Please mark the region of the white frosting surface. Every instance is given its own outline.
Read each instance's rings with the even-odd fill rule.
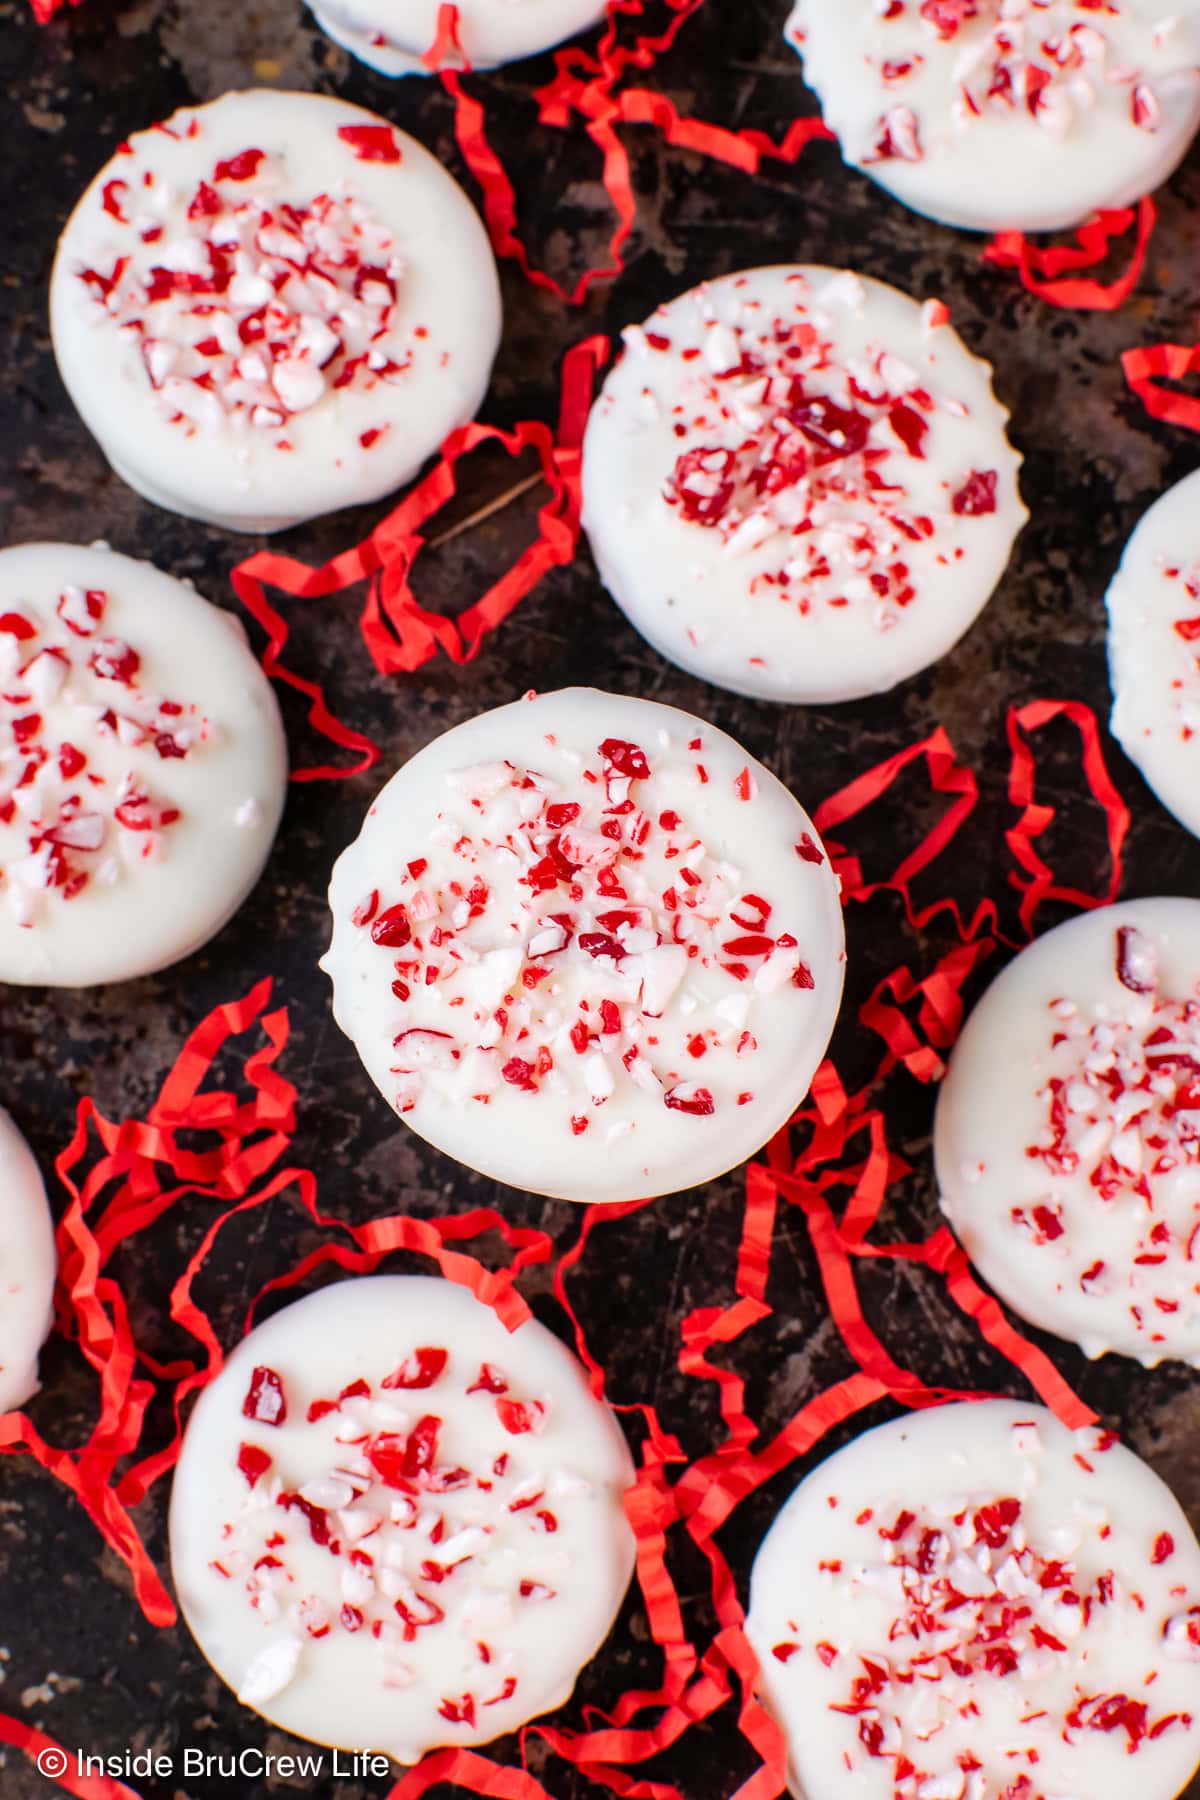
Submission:
[[[323,96],[265,91],[235,92],[133,136],[93,181],[64,230],[51,284],[51,320],[58,364],[71,398],[117,472],[158,505],[232,529],[274,531],[340,507],[376,500],[408,482],[451,429],[472,418],[485,392],[502,324],[496,268],[483,226],[457,183],[419,143],[364,109]]]
[[[512,1334],[464,1288],[434,1277],[377,1277],[341,1282],[284,1308],[242,1342],[192,1412],[174,1482],[170,1518],[172,1569],[181,1607],[202,1651],[245,1704],[303,1738],[412,1763],[433,1746],[482,1744],[561,1704],[611,1628],[632,1575],[635,1545],[621,1499],[635,1477],[628,1448],[611,1411],[591,1395],[582,1366],[546,1328],[531,1320]]]
[[[625,348],[592,411],[583,448],[583,520],[602,579],[631,622],[662,655],[713,684],[780,702],[827,703],[887,690],[945,654],[974,621],[1000,579],[1026,514],[1016,485],[1020,459],[1006,438],[1007,413],[992,393],[990,366],[969,354],[937,302],[925,307],[880,282],[819,267],[784,265],[729,275],[683,294],[625,333]]]
[[[1098,208],[1127,205],[1160,185],[1179,164],[1200,122],[1200,5],[1191,0],[916,0],[796,0],[785,34],[804,59],[804,72],[849,163],[860,168],[915,211],[966,229],[1048,231],[1076,225]]]
[[[458,9],[459,38],[465,58],[476,69],[489,68],[539,53],[594,25],[605,16],[604,0],[461,0]],[[427,72],[420,59],[436,40],[440,0],[406,0],[402,7],[393,0],[321,0],[312,9],[321,28],[358,58],[390,76]]]
[[[1128,1800],[1174,1800],[1200,1759],[1200,1550],[1180,1505],[1151,1469],[1104,1431],[1069,1432],[1048,1411],[1007,1400],[945,1406],[905,1417],[866,1433],[810,1474],[780,1513],[754,1562],[747,1630],[760,1661],[762,1692],[788,1737],[794,1792],[805,1800]]]
[[[1022,1316],[1097,1355],[1113,1349],[1152,1366],[1170,1357],[1200,1365],[1200,901],[1180,898],[1135,901],[1084,914],[1044,935],[1006,967],[971,1015],[951,1058],[937,1108],[934,1149],[943,1208],[984,1278]]]
[[[278,706],[237,619],[151,566],[102,548],[36,543],[0,551],[0,982],[76,987],[125,980],[166,966],[194,952],[220,929],[255,885],[274,839],[287,789],[287,753]]]
[[[25,1140],[7,1113],[0,1109],[0,1414],[21,1407],[38,1389],[38,1352],[50,1329],[57,1264],[53,1225],[39,1169]]]
[[[1130,538],[1107,595],[1109,668],[1114,698],[1110,729],[1164,805],[1193,833],[1200,836],[1200,475],[1197,471],[1163,494],[1145,513]]]
[[[334,1012],[384,1096],[423,1137],[464,1163],[518,1187],[580,1201],[616,1201],[677,1190],[712,1178],[755,1152],[802,1101],[830,1037],[840,1001],[845,951],[837,885],[806,812],[783,786],[727,736],[677,709],[582,688],[527,698],[473,719],[430,744],[394,776],[373,804],[361,834],[335,865],[330,891],[334,938],[323,965],[334,983]]]

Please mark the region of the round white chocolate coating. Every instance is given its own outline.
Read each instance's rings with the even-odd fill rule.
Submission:
[[[495,262],[481,221],[450,174],[418,143],[371,113],[338,99],[257,89],[231,93],[132,137],[90,185],[63,232],[51,285],[51,319],[58,366],[73,401],[117,473],[157,505],[234,530],[277,531],[326,512],[379,499],[407,483],[450,431],[474,416],[486,389],[502,325]],[[292,320],[312,315],[309,337],[281,383],[277,360],[266,384],[237,385],[239,364],[221,364],[215,391],[203,390],[207,360],[197,354],[174,363],[181,341],[191,346],[210,321],[183,320],[175,297],[143,306],[137,328],[111,315],[83,270],[109,276],[124,256],[142,278],[155,266],[208,269],[207,234],[236,233],[230,215],[189,217],[202,181],[223,205],[308,209],[322,195],[340,209],[327,235],[310,227],[329,271],[353,253],[366,269],[392,268],[393,303],[378,284],[339,292],[333,279],[296,283],[294,266],[303,254],[281,231],[241,227],[235,280],[219,300],[214,336],[227,336],[239,359],[257,350],[244,322],[273,286]],[[342,130],[385,133],[399,160],[364,158]],[[264,158],[249,179],[215,179],[216,167],[258,150]],[[237,402],[241,393],[268,395],[272,406]]]
[[[57,1265],[53,1225],[40,1172],[27,1143],[7,1113],[0,1108],[0,1400],[0,1414],[21,1407],[38,1389],[38,1352],[51,1327],[53,1294]]]
[[[604,17],[604,0],[465,0],[458,8],[459,37],[465,59],[474,69],[485,69],[535,55],[591,27]],[[440,0],[409,0],[400,16],[390,0],[325,0],[313,6],[314,17],[328,35],[362,61],[390,76],[428,73],[421,59],[436,40]]]
[[[602,580],[636,629],[666,658],[714,685],[779,702],[824,704],[885,691],[946,654],[976,618],[1001,578],[1025,514],[1016,482],[1020,459],[1005,436],[1008,414],[992,393],[990,366],[971,355],[940,312],[874,280],[814,266],[781,265],[729,275],[681,295],[625,335],[625,348],[591,413],[584,444],[583,521]],[[713,450],[731,473],[727,506],[718,519],[703,520],[679,500],[680,471]],[[865,436],[851,454],[831,458],[795,424],[797,392],[806,407],[827,402],[850,414]],[[973,474],[991,483],[982,503],[969,499]],[[915,455],[893,426],[892,413],[916,435]]]
[[[1086,0],[983,0],[956,26],[957,0],[943,0],[944,30],[913,0],[882,6],[875,0],[796,0],[785,35],[803,57],[805,79],[820,98],[824,119],[839,139],[844,157],[916,212],[966,230],[1046,232],[1078,225],[1097,209],[1127,206],[1165,181],[1182,159],[1200,122],[1200,10],[1195,0],[1121,0],[1097,8]]]
[[[675,708],[583,688],[530,697],[468,721],[424,748],[379,793],[359,837],[335,864],[330,891],[334,936],[323,965],[333,982],[335,1016],[385,1097],[424,1138],[465,1164],[516,1187],[583,1202],[610,1202],[670,1192],[708,1180],[757,1151],[803,1099],[829,1040],[841,998],[845,945],[837,883],[800,803],[730,738]],[[609,788],[598,747],[612,739],[640,748],[650,776]],[[381,915],[404,906],[414,941],[391,949],[376,941]],[[569,848],[578,883],[545,873],[553,839]],[[568,833],[552,823],[562,807],[581,809]],[[475,878],[484,882],[480,912],[470,912]]]
[[[1129,540],[1107,595],[1109,668],[1114,699],[1110,729],[1161,801],[1193,834],[1200,835],[1200,472],[1190,475],[1162,495],[1143,516]]]
[[[1174,1800],[1200,1759],[1200,1724],[1196,1704],[1200,1635],[1200,1548],[1177,1501],[1153,1471],[1104,1432],[1070,1432],[1043,1408],[1002,1400],[950,1405],[904,1417],[864,1434],[807,1477],[777,1517],[755,1559],[747,1630],[761,1665],[761,1691],[788,1738],[793,1793],[812,1800],[990,1800],[1002,1795],[1100,1800]],[[980,1510],[1006,1500],[1020,1507],[1008,1524]],[[915,1567],[926,1531],[926,1569]]]
[[[279,708],[237,619],[153,567],[97,546],[33,544],[0,551],[0,616],[15,615],[34,636],[0,632],[0,983],[78,987],[127,980],[173,964],[205,944],[238,909],[259,878],[278,827],[287,786],[287,752]],[[92,666],[114,646],[130,649],[140,661],[129,683]],[[67,774],[63,745],[87,760]],[[88,617],[84,595],[102,598],[100,618]],[[57,843],[67,866],[55,881],[52,843]],[[63,594],[70,594],[73,629],[59,611]],[[31,781],[23,779],[34,754],[45,757]],[[173,754],[165,739],[181,739],[187,753]]]
[[[189,1422],[174,1483],[170,1514],[171,1568],[185,1618],[203,1652],[226,1682],[269,1721],[306,1739],[414,1762],[433,1746],[482,1744],[561,1704],[611,1628],[632,1575],[635,1545],[622,1505],[635,1471],[612,1412],[591,1395],[582,1366],[553,1335],[533,1320],[509,1334],[489,1307],[452,1282],[424,1277],[378,1277],[337,1283],[285,1308],[249,1334],[201,1396]],[[437,1421],[434,1474],[389,1485],[379,1475],[379,1445],[400,1450],[421,1419]],[[243,1412],[256,1367],[279,1377],[287,1409],[283,1424],[263,1424]],[[430,1385],[405,1389],[382,1386],[394,1370],[434,1348],[445,1365]],[[279,1505],[281,1492],[316,1496],[330,1543],[318,1544],[301,1509]],[[538,1430],[513,1433],[500,1418],[505,1400],[543,1409]],[[365,1380],[371,1391],[310,1424],[309,1407]],[[237,1465],[242,1445],[267,1454],[272,1464],[252,1486]],[[469,1393],[486,1364],[507,1393]],[[397,1601],[411,1619],[443,1619],[406,1628]]]
[[[1078,1344],[1092,1357],[1114,1350],[1152,1366],[1169,1357],[1200,1364],[1200,900],[1160,897],[1102,908],[1068,921],[1024,949],[993,983],[968,1019],[939,1095],[933,1142],[942,1207],[973,1261],[999,1296],[1024,1318]],[[1152,992],[1133,991],[1120,977],[1121,966]]]

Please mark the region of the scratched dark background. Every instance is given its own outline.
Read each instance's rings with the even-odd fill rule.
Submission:
[[[948,860],[955,892],[971,905],[989,891],[1007,906],[1005,709],[1039,695],[1078,698],[1107,714],[1102,597],[1125,536],[1148,501],[1195,463],[1192,440],[1147,418],[1121,382],[1118,350],[1151,337],[1192,336],[1200,270],[1200,159],[1195,155],[1162,196],[1162,222],[1139,296],[1118,315],[1056,313],[1023,295],[1010,275],[980,266],[975,241],[906,214],[821,145],[754,178],[666,147],[650,129],[627,132],[640,211],[624,275],[573,311],[503,267],[507,325],[485,418],[553,417],[560,353],[591,329],[613,331],[703,277],[768,260],[843,262],[948,303],[969,345],[992,360],[1026,463],[1023,487],[1033,515],[999,594],[957,651],[889,697],[823,710],[778,709],[711,690],[660,662],[601,592],[585,546],[572,567],[553,573],[467,669],[439,660],[407,680],[375,677],[353,627],[354,598],[311,606],[298,617],[295,661],[322,674],[337,705],[385,746],[385,773],[444,728],[525,690],[582,681],[680,704],[736,735],[808,804],[941,722],[981,778],[982,804]],[[436,82],[376,77],[325,41],[297,0],[96,0],[39,31],[24,0],[0,0],[5,200],[0,238],[0,535],[4,541],[100,538],[195,581],[213,602],[232,606],[228,568],[254,544],[155,510],[114,478],[65,399],[50,352],[44,302],[55,237],[78,192],[126,134],[184,103],[259,82],[341,94],[381,111],[460,169],[448,102]],[[381,777],[295,787],[266,876],[238,918],[201,954],[161,977],[91,994],[9,989],[0,994],[0,1091],[48,1170],[85,1092],[116,1118],[143,1112],[190,1027],[269,971],[293,1023],[284,1069],[301,1090],[296,1159],[318,1170],[323,1209],[357,1219],[403,1207],[424,1216],[485,1201],[570,1243],[581,1216],[568,1206],[501,1190],[427,1149],[392,1119],[334,1026],[316,960],[326,941],[325,880]],[[81,1750],[295,1748],[227,1695],[180,1628],[155,1632],[136,1609],[127,1576],[62,1489],[23,1458],[0,1462],[0,1706]],[[651,1398],[694,1455],[722,1437],[712,1389],[677,1373],[680,1321],[692,1307],[729,1301],[743,1190],[736,1175],[601,1229],[572,1289],[616,1399]],[[478,79],[494,137],[518,180],[522,224],[538,259],[571,276],[601,257],[610,224],[597,155],[584,136],[538,129],[529,96],[552,72],[549,58]],[[649,80],[698,117],[778,132],[812,104],[781,36],[783,0],[709,1]],[[750,1405],[768,1432],[851,1365],[823,1303],[803,1223],[791,1216],[777,1234],[771,1294],[776,1312],[725,1355],[749,1380]],[[1177,1365],[1149,1373],[1112,1358],[1091,1366],[1071,1348],[1044,1340],[1077,1389],[1171,1482],[1200,1524],[1200,1378]],[[924,1272],[871,1264],[863,1283],[869,1313],[897,1354],[931,1383],[1022,1391]],[[849,913],[849,996],[834,1051],[851,1080],[872,1066],[854,1006],[899,961],[927,964],[947,940],[920,941],[885,897]],[[310,1244],[300,1216],[283,1204],[222,1242],[202,1294],[229,1342],[245,1298]],[[1107,739],[1109,763],[1134,813],[1125,893],[1200,893],[1200,855]],[[422,594],[443,609],[478,591],[527,539],[538,498],[530,494],[422,563]],[[1061,868],[1093,888],[1103,880],[1103,833],[1067,729],[1042,744],[1043,792],[1060,810],[1051,840]],[[210,1213],[182,1208],[120,1267],[140,1337],[162,1355],[187,1347],[162,1327],[166,1291]],[[892,1142],[916,1170],[888,1204],[886,1235],[912,1239],[937,1223],[928,1152],[933,1094],[901,1074],[888,1090]],[[651,1767],[693,1800],[730,1795],[754,1764],[728,1707]],[[95,1392],[75,1352],[60,1340],[48,1346],[33,1419],[53,1443],[81,1441]],[[640,1608],[631,1602],[564,1717],[657,1673]],[[891,868],[922,826],[917,781],[854,837],[870,868]],[[803,1464],[744,1507],[721,1540],[744,1583],[757,1540]],[[316,562],[360,536],[384,508],[288,533],[280,546]],[[511,470],[481,458],[464,467],[461,518],[512,481]],[[391,1784],[238,1784],[245,1800],[301,1792],[366,1800]],[[44,1800],[53,1787],[14,1752],[0,1774],[4,1800]],[[684,1557],[676,1565],[690,1625],[706,1631],[705,1571]],[[146,1800],[214,1800],[226,1782],[138,1783]],[[164,1563],[165,1482],[139,1515],[151,1551]],[[593,1791],[557,1762],[541,1771],[557,1800]],[[559,1328],[537,1270],[525,1290]],[[297,761],[317,748],[289,711]]]

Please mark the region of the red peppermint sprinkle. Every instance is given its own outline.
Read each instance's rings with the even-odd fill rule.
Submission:
[[[539,1434],[544,1427],[548,1409],[540,1402],[518,1402],[502,1398],[496,1400],[496,1413],[505,1431],[512,1435]]]
[[[706,1088],[684,1084],[666,1092],[664,1096],[664,1104],[670,1109],[695,1116],[709,1116],[715,1112],[715,1103],[712,1093]]]
[[[378,945],[388,948],[402,948],[410,942],[412,935],[411,923],[404,904],[397,904],[388,908],[374,919],[370,929],[372,940]]]
[[[1120,926],[1116,934],[1116,965],[1118,978],[1123,985],[1135,993],[1152,994],[1157,985],[1157,959],[1153,944],[1146,934],[1133,926]]]
[[[272,1466],[272,1457],[259,1446],[243,1442],[239,1447],[237,1459],[237,1467],[246,1480],[249,1487],[253,1489],[261,1478]]]
[[[254,1368],[242,1410],[245,1417],[263,1425],[279,1427],[286,1423],[288,1412],[282,1380],[278,1373],[269,1367],[259,1365]]]
[[[645,754],[641,748],[629,742],[610,738],[603,741],[599,747],[599,753],[604,762],[618,773],[637,780],[650,778],[650,768]]]
[[[352,124],[339,127],[337,136],[350,146],[355,156],[361,161],[395,165],[402,161],[402,152],[391,127],[383,124],[375,125]]]
[[[956,515],[974,517],[994,514],[997,509],[997,471],[972,471],[964,483],[952,497],[952,509]]]
[[[506,1378],[494,1365],[483,1363],[475,1382],[466,1390],[468,1394],[483,1392],[498,1395],[508,1393],[508,1384]]]
[[[91,653],[88,666],[98,677],[127,685],[132,685],[140,667],[140,655],[125,642],[115,639],[103,640]]]
[[[442,1376],[448,1361],[448,1353],[444,1348],[430,1347],[420,1347],[413,1352],[381,1384],[383,1389],[419,1390],[431,1387]]]
[[[265,152],[256,148],[249,148],[226,160],[219,161],[216,166],[213,179],[217,181],[227,180],[237,182],[253,180],[265,158]]]

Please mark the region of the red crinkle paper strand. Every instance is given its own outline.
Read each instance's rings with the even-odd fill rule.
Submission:
[[[267,634],[263,669],[310,699],[309,718],[316,729],[333,742],[358,754],[351,766],[320,765],[293,771],[294,781],[345,777],[369,768],[379,759],[379,748],[364,734],[338,720],[327,705],[321,684],[286,668],[281,660],[290,632],[284,616],[266,595],[268,586],[300,599],[325,598],[363,582],[370,584],[359,629],[376,668],[384,676],[416,670],[441,650],[459,665],[474,658],[485,636],[497,627],[550,569],[571,562],[579,536],[581,444],[597,372],[608,355],[607,340],[594,336],[570,349],[563,362],[559,420],[556,430],[539,421],[521,421],[508,431],[472,422],[447,437],[437,464],[364,540],[317,569],[276,552],[259,551],[231,572],[235,594]],[[458,461],[487,442],[497,444],[512,458],[533,450],[551,494],[539,511],[537,534],[514,564],[456,619],[422,608],[413,590],[412,576],[424,543],[423,528],[456,493]]]
[[[1123,353],[1122,366],[1128,383],[1152,417],[1195,431],[1200,431],[1200,398],[1163,383],[1179,383],[1200,370],[1200,342],[1189,345],[1163,343],[1140,347]]]
[[[31,1761],[36,1763],[43,1775],[77,1800],[141,1800],[136,1792],[127,1785],[107,1775],[78,1775],[75,1771],[75,1757],[46,1734],[13,1717],[0,1713],[0,1744],[18,1749]]]
[[[1141,278],[1158,215],[1154,200],[1146,195],[1134,208],[1102,209],[1075,231],[1075,244],[1039,247],[1020,231],[1004,231],[993,237],[982,253],[983,260],[995,266],[1017,270],[1024,288],[1054,306],[1067,309],[1112,311],[1127,302]],[[1127,267],[1108,283],[1081,273],[1107,261],[1116,240],[1122,238],[1133,228],[1134,234]]]
[[[457,7],[442,5],[436,39],[424,61],[439,74],[455,105],[455,130],[460,149],[481,190],[485,218],[496,254],[515,261],[532,285],[572,305],[581,305],[594,285],[616,277],[624,267],[623,254],[637,215],[629,156],[618,132],[621,125],[652,125],[669,143],[755,174],[766,158],[794,164],[809,143],[833,135],[819,118],[796,119],[778,143],[756,128],[734,129],[685,117],[666,96],[641,88],[621,85],[628,69],[648,70],[667,49],[704,0],[667,0],[672,19],[660,34],[644,33],[623,44],[618,31],[622,20],[644,18],[646,0],[618,0],[609,7],[609,20],[594,53],[576,47],[556,52],[556,77],[535,95],[541,125],[565,131],[578,116],[602,157],[602,177],[616,220],[604,262],[583,272],[570,289],[533,263],[517,231],[516,190],[488,136],[485,104],[464,85],[465,64],[459,43]]]
[[[887,1080],[899,1065],[924,1083],[938,1079],[962,1021],[964,983],[998,946],[997,906],[986,901],[967,922],[951,898],[918,906],[911,884],[945,853],[978,803],[978,784],[972,772],[958,763],[947,735],[940,730],[847,785],[819,808],[815,821],[825,830],[839,829],[883,799],[909,767],[924,767],[931,795],[948,800],[942,816],[882,879],[866,880],[857,859],[830,846],[848,904],[864,904],[883,891],[895,894],[918,930],[948,914],[959,940],[923,976],[904,966],[887,976],[860,1008],[860,1021],[883,1040],[884,1052],[874,1075],[858,1093],[849,1094],[830,1061],[820,1069],[807,1104],[748,1170],[743,1230],[732,1305],[695,1312],[683,1324],[680,1369],[692,1378],[716,1381],[728,1436],[722,1445],[689,1466],[674,1489],[689,1534],[708,1559],[724,1666],[741,1688],[739,1723],[763,1764],[740,1790],[738,1800],[767,1800],[786,1791],[786,1752],[779,1731],[755,1697],[757,1669],[732,1573],[715,1538],[745,1497],[813,1448],[831,1430],[886,1398],[914,1408],[983,1396],[930,1387],[917,1373],[898,1364],[865,1317],[855,1266],[866,1259],[908,1262],[944,1279],[949,1298],[1066,1424],[1077,1428],[1095,1418],[1045,1353],[1022,1336],[972,1276],[965,1254],[944,1225],[916,1244],[873,1240],[890,1190],[909,1171],[889,1147],[883,1102]],[[1026,932],[1044,900],[1094,907],[1111,900],[1119,889],[1128,814],[1104,767],[1095,716],[1077,703],[1037,701],[1008,714],[1009,798],[1019,817],[1006,836]],[[797,1206],[804,1216],[832,1316],[855,1367],[852,1373],[802,1406],[772,1442],[760,1444],[757,1424],[747,1415],[743,1380],[709,1357],[769,1316],[766,1289],[779,1206]],[[1060,717],[1079,730],[1083,779],[1103,811],[1111,868],[1101,891],[1089,894],[1059,883],[1035,846],[1053,820],[1053,808],[1038,800],[1033,739]],[[918,1000],[915,1020],[901,1008]]]
[[[313,1174],[288,1165],[297,1091],[277,1067],[288,1037],[286,1012],[270,1008],[270,982],[213,1011],[192,1033],[144,1120],[110,1121],[90,1099],[80,1103],[75,1137],[56,1163],[70,1200],[60,1228],[59,1318],[99,1377],[99,1417],[87,1444],[73,1451],[47,1447],[21,1413],[0,1420],[0,1448],[30,1453],[77,1496],[132,1573],[137,1596],[153,1623],[168,1624],[175,1615],[130,1514],[177,1459],[182,1406],[221,1369],[223,1346],[193,1290],[221,1233],[238,1216],[287,1195],[323,1235],[321,1244],[261,1290],[245,1320],[265,1295],[295,1287],[327,1263],[361,1274],[398,1250],[421,1253],[492,1306],[510,1330],[530,1315],[513,1282],[525,1267],[547,1262],[593,1392],[637,1420],[641,1463],[626,1506],[637,1544],[637,1573],[651,1636],[663,1659],[658,1686],[619,1695],[608,1711],[588,1710],[583,1730],[540,1721],[521,1733],[522,1767],[506,1767],[475,1751],[439,1750],[395,1784],[389,1800],[417,1800],[440,1781],[501,1800],[552,1800],[528,1767],[530,1747],[538,1742],[603,1789],[633,1800],[684,1800],[677,1787],[639,1771],[700,1721],[734,1702],[741,1730],[762,1760],[735,1800],[771,1800],[786,1789],[785,1743],[755,1696],[757,1669],[734,1576],[716,1539],[742,1500],[817,1446],[828,1433],[885,1399],[918,1408],[982,1396],[936,1387],[896,1361],[864,1311],[855,1271],[865,1260],[909,1262],[944,1280],[949,1298],[1065,1421],[1078,1426],[1094,1418],[1047,1356],[1022,1336],[971,1274],[964,1253],[944,1226],[916,1244],[876,1237],[891,1190],[909,1171],[887,1142],[886,1084],[900,1065],[921,1082],[936,1081],[962,1021],[964,985],[1000,942],[995,904],[983,902],[968,920],[950,898],[919,904],[912,884],[937,866],[978,804],[978,783],[941,728],[831,795],[816,814],[851,905],[892,893],[920,933],[949,918],[956,940],[924,973],[904,966],[889,973],[860,1007],[860,1020],[883,1044],[879,1065],[860,1091],[848,1092],[831,1061],[820,1068],[807,1104],[749,1168],[732,1303],[695,1311],[683,1322],[678,1366],[688,1378],[716,1383],[726,1438],[692,1463],[650,1404],[611,1397],[567,1288],[595,1233],[649,1203],[586,1209],[576,1243],[556,1258],[552,1239],[485,1209],[434,1222],[398,1215],[355,1225],[320,1214]],[[1104,767],[1096,718],[1079,703],[1041,700],[1009,712],[1009,797],[1018,817],[1006,835],[1025,930],[1045,900],[1098,906],[1117,893],[1128,814]],[[767,1288],[780,1209],[792,1207],[805,1219],[827,1301],[853,1368],[843,1379],[806,1402],[769,1443],[747,1409],[744,1381],[720,1362],[720,1352],[770,1317]],[[201,1348],[202,1356],[161,1363],[136,1344],[112,1261],[122,1248],[183,1202],[215,1209],[170,1295],[169,1314]],[[1060,884],[1038,846],[1055,815],[1037,793],[1036,736],[1059,719],[1079,731],[1083,779],[1103,811],[1112,868],[1097,894]],[[872,878],[832,836],[881,803],[909,769],[923,770],[931,797],[946,801],[941,815],[881,878]],[[668,1562],[681,1533],[707,1558],[717,1631],[703,1649],[689,1637]],[[173,1399],[177,1429],[167,1446],[147,1451],[141,1442],[146,1405],[162,1387]],[[60,1786],[84,1800],[137,1800],[122,1783],[65,1774]],[[511,1260],[490,1271],[464,1248],[485,1231],[500,1232]],[[20,1721],[0,1719],[0,1738],[31,1755],[56,1746]],[[241,1061],[237,1088],[209,1085],[215,1061],[233,1055]]]
[[[30,0],[35,19],[40,24],[47,24],[53,16],[68,5],[77,6],[82,4],[82,0]]]

